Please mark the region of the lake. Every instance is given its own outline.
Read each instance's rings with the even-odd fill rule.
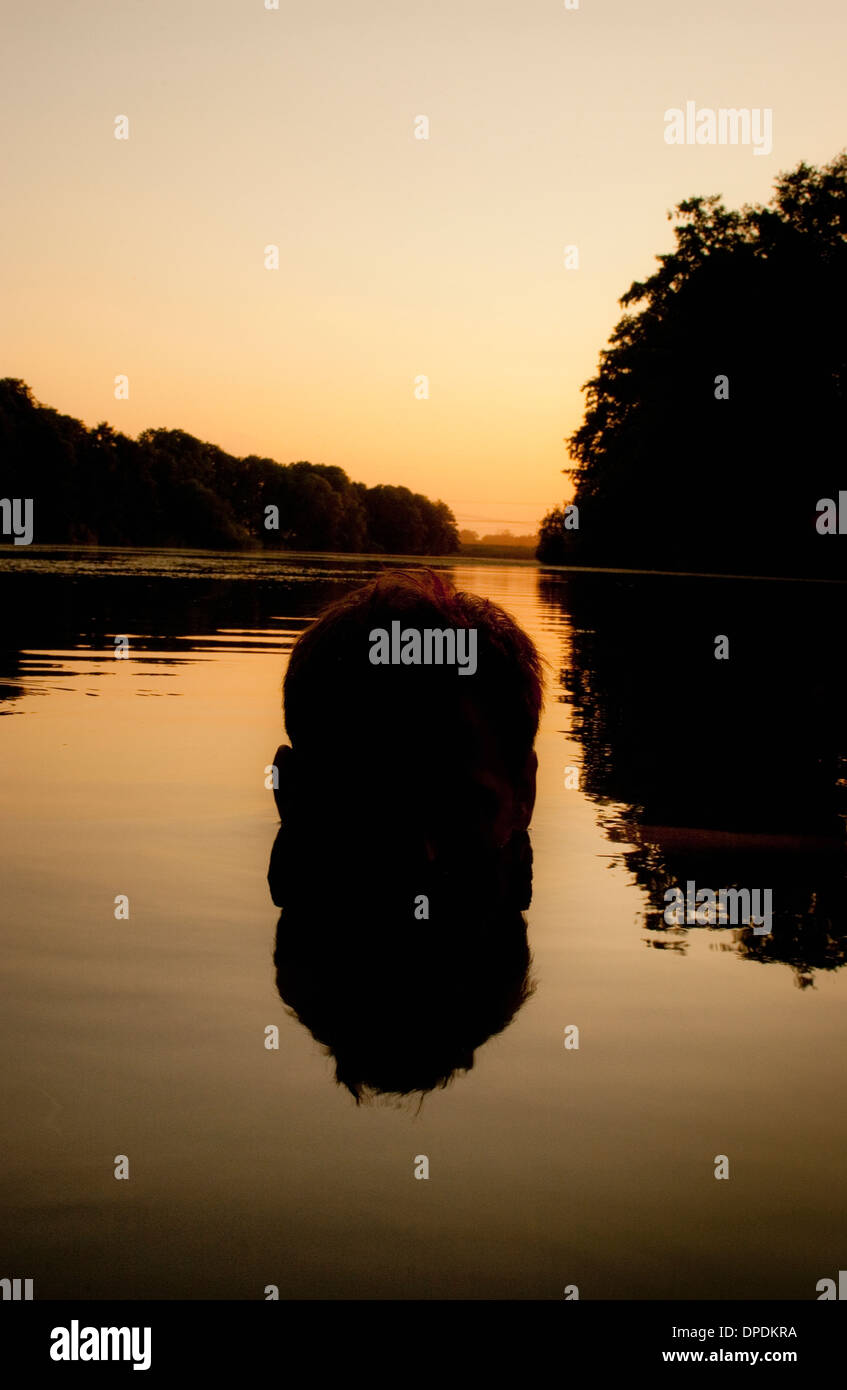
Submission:
[[[844,1268],[847,1234],[843,1190],[847,1129],[847,900],[845,868],[846,766],[843,585],[578,572],[499,562],[435,561],[459,586],[502,603],[534,639],[548,664],[532,837],[535,886],[526,916],[535,990],[508,1027],[477,1049],[472,1068],[419,1102],[385,1097],[361,1106],[335,1080],[331,1059],[277,995],[273,959],[276,918],[266,876],[278,821],[264,774],[282,737],[281,680],[292,643],[322,605],[393,561],[351,557],[5,548],[0,552],[0,809],[3,903],[4,1276],[33,1277],[38,1299],[263,1299],[272,1284],[283,1299],[560,1299],[575,1284],[581,1299],[814,1299],[816,1282]],[[771,930],[666,922],[668,887],[771,889]],[[129,637],[128,659],[115,659],[115,635]],[[114,1178],[118,1155],[128,1159],[129,1181]],[[269,1025],[279,1027],[279,1048],[264,1046]],[[115,919],[117,896],[127,896],[129,917]],[[429,1158],[428,1180],[414,1177],[420,1155]]]

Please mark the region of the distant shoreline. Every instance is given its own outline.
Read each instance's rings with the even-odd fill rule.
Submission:
[[[26,560],[28,554],[41,555],[76,553],[112,555],[131,554],[216,555],[236,559],[240,557],[253,560],[264,557],[269,560],[320,559],[355,560],[374,562],[394,562],[418,565],[454,563],[469,559],[507,560],[526,565],[538,565],[533,552],[524,547],[502,547],[470,546],[459,551],[440,554],[414,554],[402,552],[303,550],[261,546],[244,546],[229,548],[154,545],[148,546],[61,542],[17,546],[4,540],[0,544],[0,559],[9,554]]]
[[[388,564],[398,567],[438,565],[439,567],[488,562],[535,568],[542,571],[569,574],[597,574],[652,578],[704,579],[837,585],[847,585],[847,579],[810,576],[639,569],[611,566],[563,565],[540,561],[520,548],[502,547],[502,554],[489,547],[466,547],[461,552],[438,555],[415,555],[395,553],[284,550],[264,547],[227,549],[154,546],[149,547],[59,543],[22,547],[4,542],[0,544],[0,575],[3,571],[3,561],[12,557],[25,561],[29,555],[43,559],[75,554],[107,557],[124,555],[201,556],[250,561],[265,559],[269,562],[365,562],[373,565]]]

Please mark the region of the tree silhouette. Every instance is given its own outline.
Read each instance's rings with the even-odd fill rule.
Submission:
[[[820,169],[804,164],[777,179],[771,204],[728,211],[717,196],[692,198],[677,205],[674,250],[658,257],[659,269],[647,280],[634,282],[620,301],[625,311],[601,357],[598,374],[586,384],[586,412],[582,425],[568,440],[580,527],[568,531],[561,507],[544,517],[538,556],[544,561],[647,569],[844,576],[847,542],[817,531],[819,498],[838,499],[847,393],[847,347],[843,323],[847,276],[847,153]]]
[[[0,497],[33,499],[35,543],[89,543],[119,546],[181,546],[219,549],[261,545],[270,548],[412,554],[455,554],[459,549],[458,530],[450,508],[405,488],[352,482],[342,468],[303,461],[287,465],[253,455],[240,459],[181,430],[146,429],[135,441],[102,422],[90,431],[79,421],[38,403],[23,380],[0,379]],[[269,507],[276,507],[277,527],[266,526]]]

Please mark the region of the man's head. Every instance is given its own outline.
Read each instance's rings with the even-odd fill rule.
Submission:
[[[428,569],[384,573],[330,605],[300,637],[293,650],[284,683],[284,716],[294,755],[280,758],[280,817],[311,802],[349,822],[352,814],[372,832],[380,825],[425,837],[431,855],[457,837],[504,846],[513,832],[527,830],[534,803],[536,758],[533,749],[542,702],[541,659],[532,641],[502,608],[472,594],[457,592],[446,578]],[[426,647],[426,633],[474,631],[475,669],[437,662],[432,653],[450,651],[441,639]],[[390,633],[395,640],[386,664],[373,664],[374,633]],[[470,632],[458,649],[470,647]]]

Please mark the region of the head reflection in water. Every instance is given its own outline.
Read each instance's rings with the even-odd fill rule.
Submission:
[[[274,956],[280,997],[335,1059],[337,1080],[359,1101],[368,1095],[425,1093],[472,1067],[475,1049],[507,1025],[532,991],[525,918],[531,896],[532,858],[528,830],[535,799],[536,756],[533,750],[542,699],[540,658],[532,642],[499,606],[455,589],[434,571],[385,572],[332,605],[303,633],[293,649],[284,684],[284,713],[289,742],[275,754],[280,786],[275,794],[281,822],[268,873],[273,900],[281,909]],[[475,651],[475,669],[448,662],[452,634],[461,631],[455,652]],[[373,662],[376,630],[394,635],[384,665]],[[438,631],[442,662],[424,635]]]

